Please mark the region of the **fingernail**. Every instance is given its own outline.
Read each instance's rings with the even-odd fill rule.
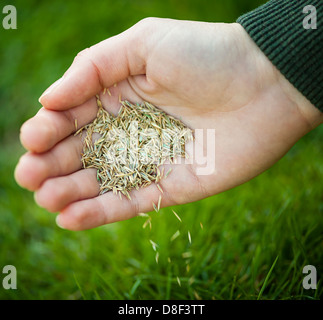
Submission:
[[[42,98],[50,93],[52,93],[61,83],[63,79],[63,77],[62,77],[56,81],[46,90],[45,91],[41,96],[39,99],[40,104],[42,99]]]
[[[61,216],[57,215],[56,218],[56,223],[59,228],[60,226],[60,228],[65,230],[65,228],[61,226],[60,222],[59,221],[59,217]]]

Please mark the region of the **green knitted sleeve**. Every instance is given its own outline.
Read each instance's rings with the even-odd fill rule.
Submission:
[[[315,106],[323,112],[323,0],[312,0],[308,1],[300,0],[272,0],[258,8],[238,18],[237,22],[241,24],[257,45],[292,85],[296,88]]]

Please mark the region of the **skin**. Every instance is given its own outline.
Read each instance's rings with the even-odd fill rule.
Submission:
[[[98,197],[99,187],[94,169],[81,169],[82,138],[74,135],[76,117],[79,128],[95,119],[97,108],[94,96],[100,92],[102,103],[110,113],[117,114],[119,94],[131,102],[149,101],[168,113],[177,117],[193,129],[215,129],[213,138],[215,149],[215,170],[207,175],[196,175],[198,163],[173,165],[173,170],[167,179],[160,181],[163,189],[162,207],[192,202],[228,190],[253,178],[267,169],[280,159],[300,138],[323,122],[323,114],[287,81],[259,49],[239,24],[206,23],[165,19],[147,18],[120,34],[79,53],[63,77],[43,94],[40,101],[43,106],[35,116],[24,123],[21,129],[21,142],[28,152],[22,156],[16,168],[15,178],[22,187],[35,192],[35,201],[50,212],[59,212],[56,222],[59,226],[72,230],[83,230],[134,217],[140,212],[152,211],[152,202],[157,203],[160,193],[155,184],[130,193],[133,200],[121,199],[110,192]],[[110,88],[111,96],[102,93],[103,88]],[[192,148],[188,145],[189,152],[193,158]]]

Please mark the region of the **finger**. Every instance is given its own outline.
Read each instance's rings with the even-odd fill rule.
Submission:
[[[103,41],[79,53],[74,60],[71,66],[62,78],[45,91],[39,100],[46,109],[61,110],[68,109],[82,103],[105,88],[110,88],[113,84],[126,79],[129,75],[145,74],[144,46],[137,42],[143,42],[143,35],[136,31],[138,28],[134,27],[118,35]]]
[[[20,139],[23,146],[28,150],[38,153],[44,152],[50,149],[59,142],[83,126],[90,122],[96,117],[97,109],[96,98],[91,98],[80,106],[64,111],[53,111],[42,108],[39,111],[34,117],[25,122],[21,128]]]
[[[24,123],[21,129],[20,138],[22,145],[28,150],[33,152],[40,153],[47,151],[60,141],[90,122],[95,118],[98,110],[96,98],[92,97],[87,101],[79,106],[63,111],[55,111],[42,108],[39,111],[35,116]],[[129,85],[128,81],[123,81],[114,86],[108,91],[106,90],[100,93],[100,99],[104,108],[111,114],[116,116],[120,108],[120,98],[125,98],[131,101],[141,102],[142,100],[132,89]]]
[[[46,209],[51,212],[56,212],[62,210],[69,204],[73,202],[98,196],[100,187],[96,177],[96,169],[83,169],[66,176],[58,177],[47,179],[35,193],[35,199],[38,205]]]
[[[73,230],[83,230],[97,227],[106,224],[129,219],[136,216],[141,212],[148,212],[154,210],[153,202],[158,209],[158,203],[161,196],[160,208],[176,204],[186,203],[190,201],[194,201],[198,199],[191,196],[199,189],[195,184],[196,179],[190,171],[183,165],[173,165],[172,176],[166,179],[162,179],[159,184],[161,191],[154,182],[147,187],[130,191],[131,201],[122,195],[122,201],[119,196],[110,192],[97,197],[72,203],[62,210],[57,217],[57,224],[63,228]],[[166,165],[165,172],[170,167]]]
[[[66,175],[76,171],[80,169],[82,165],[81,163],[82,141],[81,136],[70,136],[55,146],[54,148],[47,152],[42,154],[38,154],[29,152],[21,157],[15,171],[15,177],[17,182],[23,187],[29,190],[33,191],[37,190],[40,186],[47,178]]]
[[[153,210],[152,202],[155,201],[157,206],[157,204],[160,193],[155,184],[154,184],[142,189],[136,190],[130,193],[132,200],[130,200],[122,196],[122,200],[118,195],[109,192],[97,197],[72,203],[63,210],[58,216],[56,221],[59,226],[66,229],[75,230],[83,230],[92,228],[118,221],[129,219],[135,216],[140,212],[148,212]],[[163,203],[163,206],[166,202],[166,198]]]

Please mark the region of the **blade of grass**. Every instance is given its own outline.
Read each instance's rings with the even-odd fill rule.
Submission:
[[[83,299],[86,300],[86,297],[76,277],[75,271],[74,273],[73,271],[73,276],[76,284],[80,292]]]
[[[236,274],[233,279],[233,280],[230,292],[230,296],[229,300],[232,300],[233,294],[235,288],[236,280]]]
[[[107,287],[112,291],[108,293],[111,294],[111,292],[115,295],[115,299],[122,300],[124,299],[124,296],[121,295],[116,288],[116,287],[111,284],[110,281],[108,281],[103,277],[99,274],[98,275],[101,279],[107,286]]]
[[[135,282],[130,291],[130,296],[133,296],[137,289],[140,285],[142,281],[139,277]]]
[[[258,295],[257,300],[261,300],[260,299],[267,285],[267,283],[274,268],[279,257],[280,256],[277,256],[268,273],[265,279],[261,289]]]

